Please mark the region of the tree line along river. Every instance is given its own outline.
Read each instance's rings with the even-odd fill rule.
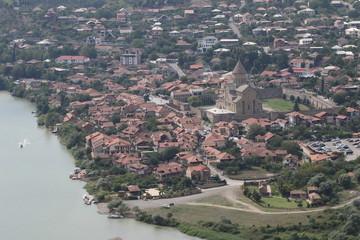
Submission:
[[[62,146],[56,136],[45,129],[37,126],[36,119],[32,113],[35,109],[34,105],[25,100],[12,97],[8,92],[0,91],[0,180],[0,233],[1,239],[18,240],[62,240],[66,239],[103,240],[115,238],[126,240],[148,239],[165,240],[173,239],[186,240],[192,240],[197,239],[181,233],[175,229],[158,227],[138,222],[133,219],[108,219],[107,216],[98,214],[96,205],[86,206],[83,202],[82,197],[85,193],[83,182],[72,181],[68,178],[69,174],[74,168],[74,160],[70,153]],[[30,143],[21,148],[17,144],[26,138]]]

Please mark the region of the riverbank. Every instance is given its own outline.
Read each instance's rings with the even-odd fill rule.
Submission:
[[[24,99],[13,97],[7,92],[0,90],[0,107],[1,111],[0,118],[0,143],[2,151],[0,161],[1,165],[0,172],[0,188],[2,193],[0,209],[1,213],[0,220],[0,231],[3,239],[15,239],[19,240],[28,239],[45,240],[50,239],[54,240],[73,239],[102,240],[116,239],[131,240],[139,239],[160,240],[176,239],[181,240],[198,239],[187,236],[175,229],[161,228],[139,222],[134,219],[108,219],[107,216],[98,214],[96,205],[85,205],[81,197],[86,194],[83,181],[73,181],[68,178],[70,171],[74,169],[74,159],[69,151],[60,143],[58,138],[44,128],[37,126],[36,119],[31,112],[35,111],[34,104]],[[18,142],[26,137],[31,143],[23,148],[19,148]],[[27,204],[23,204],[25,197]]]

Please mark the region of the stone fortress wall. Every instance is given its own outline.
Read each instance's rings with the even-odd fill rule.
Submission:
[[[258,98],[261,100],[265,99],[276,98],[282,98],[283,94],[283,89],[280,87],[275,87],[277,88],[272,88],[256,89]]]
[[[295,98],[299,97],[301,99],[308,99],[315,109],[306,110],[300,112],[307,115],[314,115],[320,112],[324,111],[334,115],[338,111],[340,107],[335,104],[335,103],[328,99],[324,99],[323,97],[311,92],[304,90],[291,89],[283,88],[269,88],[267,89],[257,89],[259,98],[262,99],[278,98],[282,98],[283,94],[289,99],[292,94]],[[230,121],[234,120],[237,121],[241,121],[250,118],[267,118],[271,120],[274,120],[278,118],[283,118],[288,112],[266,112],[254,114],[242,115],[230,114],[232,113],[214,114],[210,113],[204,109],[194,109],[197,113],[197,117],[202,117],[206,116],[211,122],[215,123],[221,121]]]
[[[337,107],[337,106],[334,102],[329,99],[326,99],[321,96],[320,96],[315,93],[306,91],[307,90],[298,90],[286,88],[283,89],[283,94],[285,94],[288,99],[289,99],[291,95],[295,97],[296,98],[298,97],[303,100],[306,99],[308,99],[314,108],[319,109],[325,109]]]

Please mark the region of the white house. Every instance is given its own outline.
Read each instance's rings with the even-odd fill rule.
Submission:
[[[175,30],[170,32],[169,33],[170,37],[179,37],[180,36],[180,32]]]
[[[216,37],[212,36],[206,36],[198,41],[198,50],[201,52],[205,52],[209,49],[211,49],[217,42],[218,44],[218,39]]]
[[[345,34],[351,37],[360,37],[360,29],[354,28],[349,28],[345,30]]]
[[[61,64],[82,64],[86,63],[90,61],[90,58],[83,56],[61,56],[55,59],[55,61],[56,63]]]
[[[299,45],[307,45],[312,43],[313,41],[313,39],[311,38],[303,38],[299,40]]]
[[[141,63],[141,58],[142,52],[137,48],[128,48],[130,49],[125,49],[120,58],[121,65],[125,66],[132,65],[137,65]]]
[[[360,21],[352,21],[348,22],[345,22],[344,24],[345,26],[350,28],[351,27],[360,27]]]
[[[239,43],[239,39],[221,39],[220,42],[221,45],[225,47],[233,46],[238,44]]]
[[[315,14],[315,10],[314,10],[310,8],[308,8],[298,11],[299,16],[300,15],[307,16],[314,16]]]

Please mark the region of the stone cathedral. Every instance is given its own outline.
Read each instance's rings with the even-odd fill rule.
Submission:
[[[261,102],[258,98],[256,90],[253,83],[249,81],[248,75],[243,65],[239,59],[232,73],[233,75],[233,82],[227,83],[224,90],[224,94],[220,95],[216,103],[216,107],[220,109],[225,109],[234,113],[239,116],[244,115],[262,113],[263,111]]]

